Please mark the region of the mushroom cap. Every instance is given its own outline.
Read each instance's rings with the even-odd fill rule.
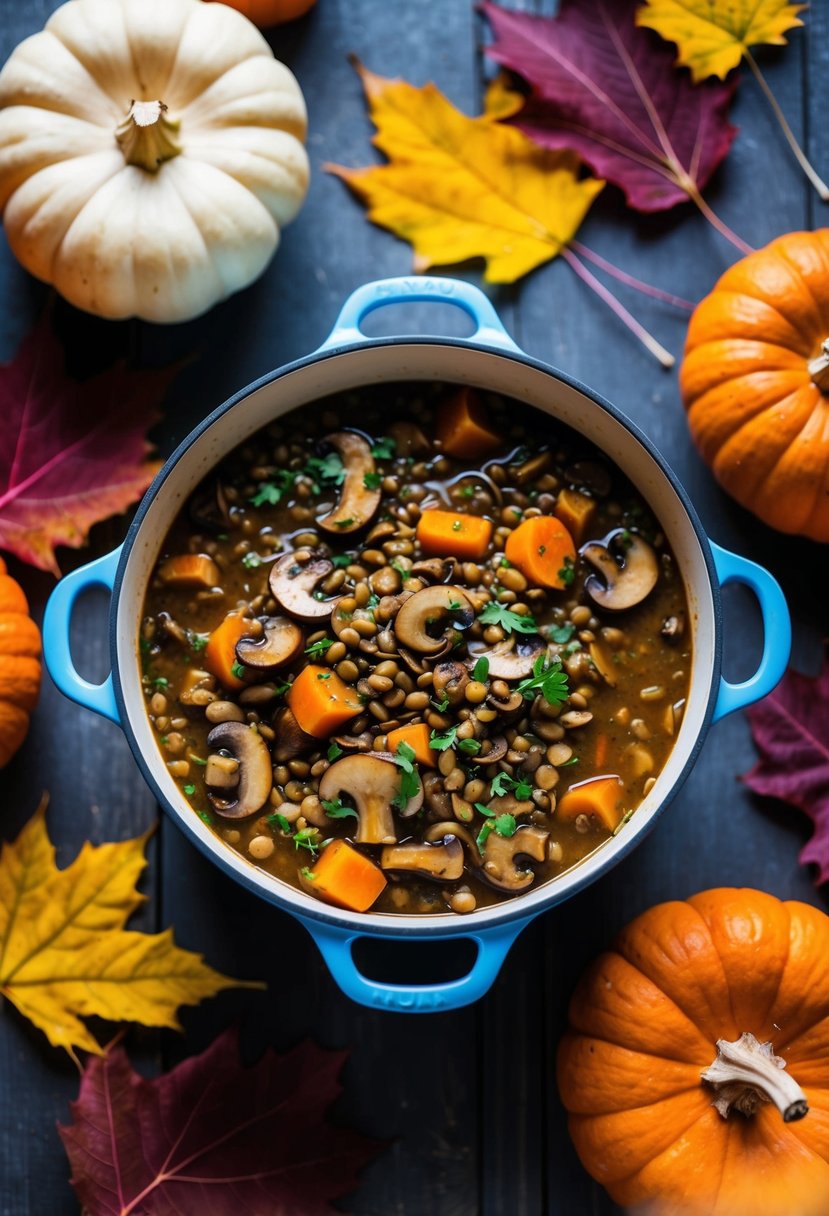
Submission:
[[[366,524],[376,511],[381,499],[381,488],[371,489],[366,485],[366,475],[376,473],[376,468],[370,445],[364,437],[352,431],[343,431],[326,436],[324,441],[340,455],[345,472],[339,499],[334,508],[326,515],[317,520],[318,525],[328,531],[338,535],[354,532]]]
[[[539,634],[513,634],[491,648],[487,648],[481,643],[469,642],[468,649],[470,657],[468,663],[472,668],[481,657],[488,660],[488,677],[508,680],[522,679],[531,675],[535,661],[547,650],[547,641]]]
[[[383,848],[380,860],[381,868],[385,870],[397,870],[419,874],[435,881],[454,881],[462,876],[464,867],[464,850],[460,840],[453,833],[434,843],[426,842],[408,842]]]
[[[284,705],[277,710],[272,719],[272,726],[275,732],[273,759],[278,764],[283,764],[319,746],[319,740],[303,731],[290,706]]]
[[[589,542],[580,549],[580,556],[597,571],[589,574],[584,583],[584,589],[597,605],[609,611],[622,611],[642,602],[653,589],[658,579],[659,567],[654,549],[641,537],[623,528],[612,530],[603,540]],[[621,550],[623,561],[618,562],[612,551],[613,547]]]
[[[236,659],[245,666],[260,671],[273,671],[292,662],[302,651],[305,639],[303,632],[296,622],[285,616],[273,616],[262,619],[263,633],[259,638],[242,637],[236,645]]]
[[[394,620],[394,631],[400,645],[409,650],[433,656],[445,650],[450,640],[451,629],[464,630],[473,623],[475,616],[474,609],[464,590],[456,586],[442,584],[424,588],[416,592],[402,604]],[[446,627],[440,637],[435,638],[428,631],[429,626],[442,621],[447,617],[451,618],[449,623],[452,629]]]
[[[359,826],[354,838],[356,842],[373,844],[396,843],[397,838],[392,807],[393,802],[400,794],[402,771],[390,754],[378,752],[357,752],[337,760],[323,773],[318,792],[321,800],[332,801],[344,792],[350,796],[358,812]],[[418,790],[401,813],[406,818],[416,813],[423,804],[423,789],[418,777]]]
[[[315,622],[330,615],[341,597],[317,600],[312,593],[320,581],[328,576],[335,568],[328,558],[309,549],[299,549],[280,556],[272,565],[269,574],[269,586],[272,595],[285,612],[302,621]]]
[[[267,801],[272,787],[272,770],[269,750],[261,735],[244,722],[226,721],[214,726],[207,738],[208,747],[213,751],[225,750],[239,761],[239,779],[234,799],[228,799],[208,791],[208,797],[217,814],[230,819],[244,818],[259,811]]]
[[[519,869],[516,863],[517,856],[527,856],[539,862],[545,859],[549,832],[530,826],[518,827],[513,836],[505,837],[493,831],[487,838],[483,851],[484,863],[479,873],[492,885],[503,891],[514,892],[521,891],[532,885],[536,875],[532,869]]]
[[[449,820],[432,823],[424,833],[424,839],[433,842],[443,840],[448,836],[453,836],[462,842],[467,852],[467,859],[473,866],[478,867],[483,863],[475,838],[467,827],[457,822]]]

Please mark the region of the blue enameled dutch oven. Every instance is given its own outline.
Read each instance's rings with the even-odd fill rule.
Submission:
[[[508,335],[485,295],[463,282],[435,278],[402,278],[371,283],[357,290],[346,303],[328,340],[313,354],[261,378],[218,408],[180,444],[147,491],[122,547],[65,577],[50,597],[44,623],[45,658],[54,681],[67,696],[121,725],[143,774],[166,812],[215,864],[251,892],[295,915],[311,932],[337,983],[349,997],[368,1006],[414,1012],[451,1009],[470,1003],[488,991],[512,942],[532,918],[592,883],[641,841],[685,778],[713,721],[768,694],[783,674],[790,650],[790,620],[780,587],[764,569],[709,542],[682,487],[646,437],[616,409],[567,376],[523,354]],[[267,874],[224,845],[191,810],[165,766],[146,714],[138,656],[139,629],[146,586],[168,528],[188,495],[228,451],[277,417],[329,394],[380,382],[418,380],[462,383],[513,396],[570,426],[606,452],[645,497],[665,532],[681,569],[689,599],[694,659],[688,705],[670,758],[646,798],[622,831],[561,877],[518,898],[465,915],[356,914],[335,909]],[[409,940],[473,938],[478,958],[467,975],[451,982],[425,986],[384,984],[363,976],[354,962],[351,945],[361,936]],[[756,674],[741,684],[731,684],[720,675],[723,631],[720,588],[731,581],[748,585],[759,599],[765,630],[764,650]],[[467,312],[477,327],[469,339],[422,337],[366,339],[359,326],[369,312],[404,301],[452,303]],[[73,665],[68,638],[72,607],[79,594],[95,584],[112,590],[110,625],[112,674],[99,686],[81,679]]]

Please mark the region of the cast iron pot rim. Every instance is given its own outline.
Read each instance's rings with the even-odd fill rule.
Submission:
[[[425,335],[368,339],[311,353],[263,375],[223,402],[190,431],[167,459],[148,488],[127,531],[113,585],[109,627],[113,687],[121,725],[139,768],[157,801],[185,835],[218,869],[252,893],[296,916],[372,936],[461,938],[510,922],[531,919],[593,884],[637,847],[661,817],[694,766],[711,724],[720,681],[722,653],[722,606],[719,582],[707,535],[682,484],[650,438],[620,410],[576,378],[522,352],[506,350],[471,340]],[[633,435],[657,464],[679,500],[693,528],[705,562],[712,599],[714,648],[711,682],[701,726],[683,768],[646,823],[626,834],[612,851],[604,844],[607,856],[583,887],[578,886],[579,865],[536,889],[546,891],[546,898],[527,910],[522,896],[483,908],[461,917],[448,913],[425,914],[357,913],[334,908],[308,896],[307,903],[297,908],[281,890],[296,890],[277,879],[267,891],[250,881],[223,857],[224,848],[215,848],[199,836],[163,794],[135,737],[121,685],[117,646],[117,623],[120,592],[131,551],[154,497],[184,453],[197,442],[218,419],[256,391],[302,369],[326,360],[390,346],[455,347],[516,362],[552,377],[585,396]],[[573,888],[560,890],[568,874],[575,878]]]

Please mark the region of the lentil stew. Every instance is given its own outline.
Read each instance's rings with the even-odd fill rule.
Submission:
[[[464,914],[556,879],[622,828],[653,785],[673,746],[688,694],[691,660],[685,589],[674,556],[643,498],[607,457],[574,433],[515,400],[449,384],[388,384],[340,394],[288,415],[235,449],[193,493],[165,539],[147,591],[139,654],[148,712],[168,768],[191,807],[229,847],[269,873],[331,904],[357,911]]]

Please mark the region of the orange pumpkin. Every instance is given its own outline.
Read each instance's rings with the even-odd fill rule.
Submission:
[[[226,4],[240,12],[259,27],[266,27],[291,21],[307,13],[317,0],[221,0]]]
[[[724,489],[763,521],[782,532],[802,534],[820,542],[829,542],[829,333],[829,229],[786,234],[733,265],[698,306],[691,320],[679,379],[693,440]]]
[[[0,768],[5,766],[22,744],[28,731],[30,715],[36,703],[39,691],[41,674],[41,642],[39,630],[29,615],[29,609],[25,594],[19,585],[8,573],[4,561],[0,557]]]
[[[581,980],[570,1003],[570,1028],[559,1048],[558,1081],[574,1143],[585,1167],[619,1203],[651,1216],[827,1216],[829,1196],[829,917],[815,908],[752,890],[716,889],[650,909],[624,929],[611,951],[600,957]]]

